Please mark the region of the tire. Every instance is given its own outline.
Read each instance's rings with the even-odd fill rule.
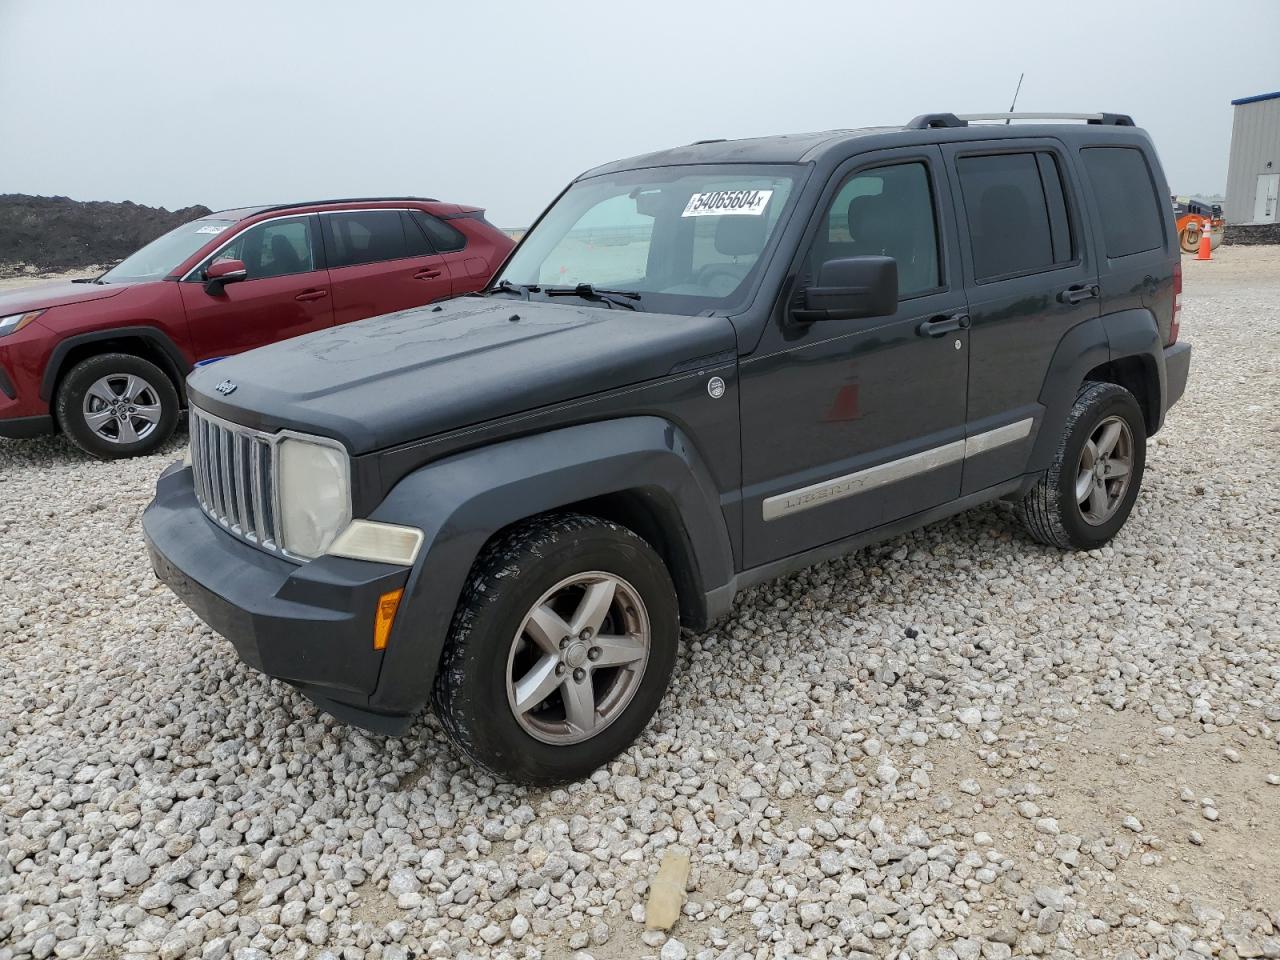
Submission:
[[[581,779],[625,750],[645,728],[665,693],[675,663],[679,629],[678,605],[670,575],[654,549],[632,531],[611,522],[579,514],[557,514],[521,523],[485,547],[474,565],[459,602],[434,687],[434,708],[450,738],[472,762],[508,780],[539,786]],[[588,592],[599,598],[612,597],[597,636],[589,628],[561,643],[551,636],[572,628],[576,614],[587,624]],[[644,659],[599,667],[598,662],[635,656],[644,627],[649,635]],[[533,630],[531,614],[546,607],[559,614]],[[576,727],[570,720],[571,698],[584,722]],[[535,704],[518,716],[517,705]]]
[[[1180,248],[1185,253],[1196,253],[1198,249],[1200,235],[1199,231],[1193,231],[1188,228],[1184,228],[1179,235]]]
[[[1042,543],[1064,549],[1094,550],[1108,543],[1126,522],[1138,495],[1145,466],[1146,431],[1144,418],[1135,398],[1125,388],[1106,382],[1085,382],[1068,415],[1064,432],[1050,467],[1023,500],[1018,513],[1031,536]],[[1111,454],[1100,458],[1095,455],[1106,443],[1114,427],[1118,431]],[[1128,471],[1123,477],[1112,475],[1126,464]],[[1093,456],[1085,450],[1094,439]]]
[[[166,442],[173,433],[179,420],[180,402],[177,391],[166,373],[153,363],[132,354],[110,353],[91,357],[78,363],[63,378],[56,393],[55,414],[62,431],[82,450],[99,459],[112,460],[144,455],[152,452]]]

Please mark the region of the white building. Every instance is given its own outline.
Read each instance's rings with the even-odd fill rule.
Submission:
[[[1224,214],[1228,224],[1261,224],[1280,223],[1280,91],[1233,100],[1234,114]]]

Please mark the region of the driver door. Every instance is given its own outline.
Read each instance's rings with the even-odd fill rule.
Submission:
[[[833,177],[777,308],[756,352],[740,365],[745,566],[756,566],[848,537],[958,498],[961,488],[966,414],[969,334],[964,324],[966,304],[947,180],[937,146],[920,146],[857,156]],[[790,313],[800,290],[813,283],[826,260],[866,255],[890,255],[898,261],[899,303],[893,316],[800,323]]]
[[[333,300],[320,246],[316,215],[304,215],[267,220],[250,226],[228,242],[179,284],[196,361],[210,361],[333,325]],[[248,277],[210,292],[203,283],[203,271],[210,263],[227,259],[244,261]]]

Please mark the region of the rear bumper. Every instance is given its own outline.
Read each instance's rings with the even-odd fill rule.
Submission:
[[[175,464],[160,476],[155,498],[142,514],[144,535],[155,574],[202,620],[231,643],[240,659],[255,669],[295,685],[319,706],[343,720],[380,732],[397,733],[408,727],[413,717],[382,714],[369,701],[381,668],[383,653],[373,650],[374,613],[381,594],[404,586],[409,570],[396,566],[326,556],[300,566],[243,543],[222,530],[204,514],[195,499],[190,468]]]
[[[7,418],[0,419],[0,438],[17,439],[26,439],[56,432],[53,416],[47,415],[42,415]]]
[[[1179,343],[1164,349],[1165,375],[1165,407],[1166,411],[1183,396],[1189,376],[1192,347],[1190,343]]]

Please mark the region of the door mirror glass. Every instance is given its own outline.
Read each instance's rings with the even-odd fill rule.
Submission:
[[[249,274],[243,261],[235,259],[223,259],[209,265],[204,272],[206,291],[212,294],[220,292],[225,284],[245,280]]]
[[[898,266],[894,257],[869,255],[828,260],[820,267],[817,285],[803,289],[802,308],[792,311],[796,319],[807,322],[889,316],[896,312],[898,304]]]

